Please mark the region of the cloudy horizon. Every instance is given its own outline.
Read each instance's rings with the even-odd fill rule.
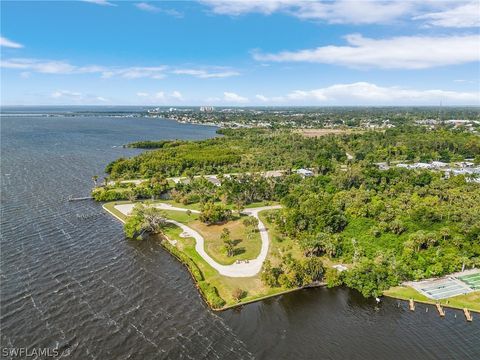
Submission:
[[[123,1],[90,0],[70,2],[1,2],[2,33],[0,38],[1,98],[1,105],[117,105],[176,106],[200,105],[229,106],[393,106],[480,105],[480,1],[388,1],[372,0],[302,1],[288,0],[238,1],[211,0],[183,2],[159,1]]]

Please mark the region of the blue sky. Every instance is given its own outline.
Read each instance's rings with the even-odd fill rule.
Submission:
[[[64,105],[68,104],[129,105],[216,105],[220,106],[277,105],[439,105],[480,105],[479,85],[480,73],[480,4],[479,0],[457,1],[428,0],[424,1],[385,1],[367,0],[309,1],[283,0],[243,1],[208,0],[200,1],[124,1],[91,0],[87,1],[1,1],[1,105]]]

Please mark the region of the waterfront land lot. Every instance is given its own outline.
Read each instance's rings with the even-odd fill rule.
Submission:
[[[480,282],[480,270],[476,269],[470,269],[463,272],[455,273],[445,277],[440,278],[428,279],[420,281],[406,282],[404,285],[410,286],[427,297],[434,300],[445,299],[460,295],[465,295],[474,291],[478,288],[474,287]]]
[[[214,225],[207,225],[198,220],[187,223],[189,226],[200,233],[206,239],[205,248],[206,252],[216,261],[221,264],[228,265],[232,264],[236,261],[241,261],[255,258],[259,255],[261,247],[261,242],[259,233],[244,226],[243,221],[249,216],[241,215],[224,224]],[[222,250],[224,245],[221,236],[222,232],[225,228],[229,230],[231,239],[235,242],[236,246],[234,252],[234,256],[228,257],[225,251]]]
[[[471,292],[471,289],[463,283],[453,278],[447,278],[429,281],[419,282],[421,283],[411,284],[414,288],[428,297],[435,300],[444,299],[459,295],[465,294]]]
[[[384,295],[407,300],[412,299],[416,301],[433,304],[438,303],[447,306],[459,308],[466,308],[475,311],[480,312],[480,292],[477,286],[480,278],[480,270],[476,269],[472,269],[464,272],[452,274],[444,278],[405,283],[404,285],[391,288],[384,292]]]
[[[202,257],[195,248],[196,240],[191,236],[187,236],[181,228],[173,224],[169,224],[165,230],[165,236],[170,240],[164,242],[165,247],[188,266],[191,273],[207,301],[212,305],[212,301],[204,288],[214,287],[225,303],[221,308],[226,308],[243,303],[259,300],[263,298],[294,290],[281,287],[273,288],[264,285],[260,277],[260,272],[250,277],[237,277],[223,276]],[[244,215],[224,224],[207,226],[198,220],[198,210],[192,209],[191,214],[184,211],[164,210],[167,218],[187,225],[202,235],[205,240],[205,251],[219,263],[233,263],[238,260],[255,258],[259,254],[260,244],[259,234],[255,233],[247,239],[247,233],[242,220],[248,216]],[[289,252],[295,257],[300,257],[301,251],[296,243],[289,239],[281,237],[269,220],[268,215],[277,210],[267,210],[259,212],[259,218],[263,222],[270,237],[270,242],[266,258],[273,263],[280,263],[282,256]],[[229,228],[233,239],[243,239],[238,248],[244,247],[243,251],[238,253],[233,259],[229,258],[222,252],[220,236],[223,227]],[[129,202],[113,202],[104,204],[104,208],[124,223],[127,217],[123,212],[119,211],[117,206]],[[238,289],[242,290],[245,296],[239,301],[233,294]],[[171,202],[167,203],[173,207],[182,205]]]
[[[447,299],[434,300],[427,297],[411,287],[407,286],[396,286],[398,287],[393,287],[385,291],[383,295],[404,300],[412,299],[416,301],[424,303],[433,304],[439,303],[444,306],[452,307],[461,309],[466,308],[473,311],[480,312],[480,291],[477,291],[462,295],[458,295]]]

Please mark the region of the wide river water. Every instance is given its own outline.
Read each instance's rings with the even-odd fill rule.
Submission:
[[[378,305],[347,289],[316,289],[304,290],[221,313],[212,312],[203,303],[186,269],[153,241],[136,242],[124,240],[121,224],[103,211],[100,204],[91,201],[67,202],[68,196],[87,196],[93,184],[91,178],[95,174],[102,174],[107,163],[121,156],[132,156],[140,151],[122,148],[122,144],[141,139],[198,139],[215,136],[215,128],[181,124],[169,120],[134,117],[114,117],[95,113],[82,116],[32,116],[33,110],[27,115],[18,112],[13,116],[1,116],[1,315],[1,348],[58,348],[66,358],[77,359],[468,359],[480,359],[480,316],[476,314],[473,323],[467,323],[462,312],[447,309],[445,318],[441,319],[433,307],[421,305],[412,314],[404,303],[386,298]]]

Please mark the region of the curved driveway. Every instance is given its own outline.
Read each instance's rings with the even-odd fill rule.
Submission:
[[[205,242],[203,236],[193,229],[177,221],[168,219],[167,221],[180,227],[186,235],[192,237],[196,240],[195,244],[195,248],[198,253],[205,261],[222,275],[230,277],[252,277],[259,273],[268,253],[269,243],[269,237],[267,229],[259,218],[258,213],[265,210],[278,209],[282,207],[279,205],[246,209],[241,213],[255,217],[258,221],[258,228],[261,238],[262,245],[260,253],[257,258],[240,263],[236,263],[229,265],[223,265],[218,263],[207,254],[205,250]],[[132,211],[134,204],[121,204],[114,207],[125,215],[127,215]],[[155,207],[166,210],[186,211],[190,209],[174,207],[168,204],[160,203],[155,205]],[[196,210],[189,210],[193,213],[200,213]]]

